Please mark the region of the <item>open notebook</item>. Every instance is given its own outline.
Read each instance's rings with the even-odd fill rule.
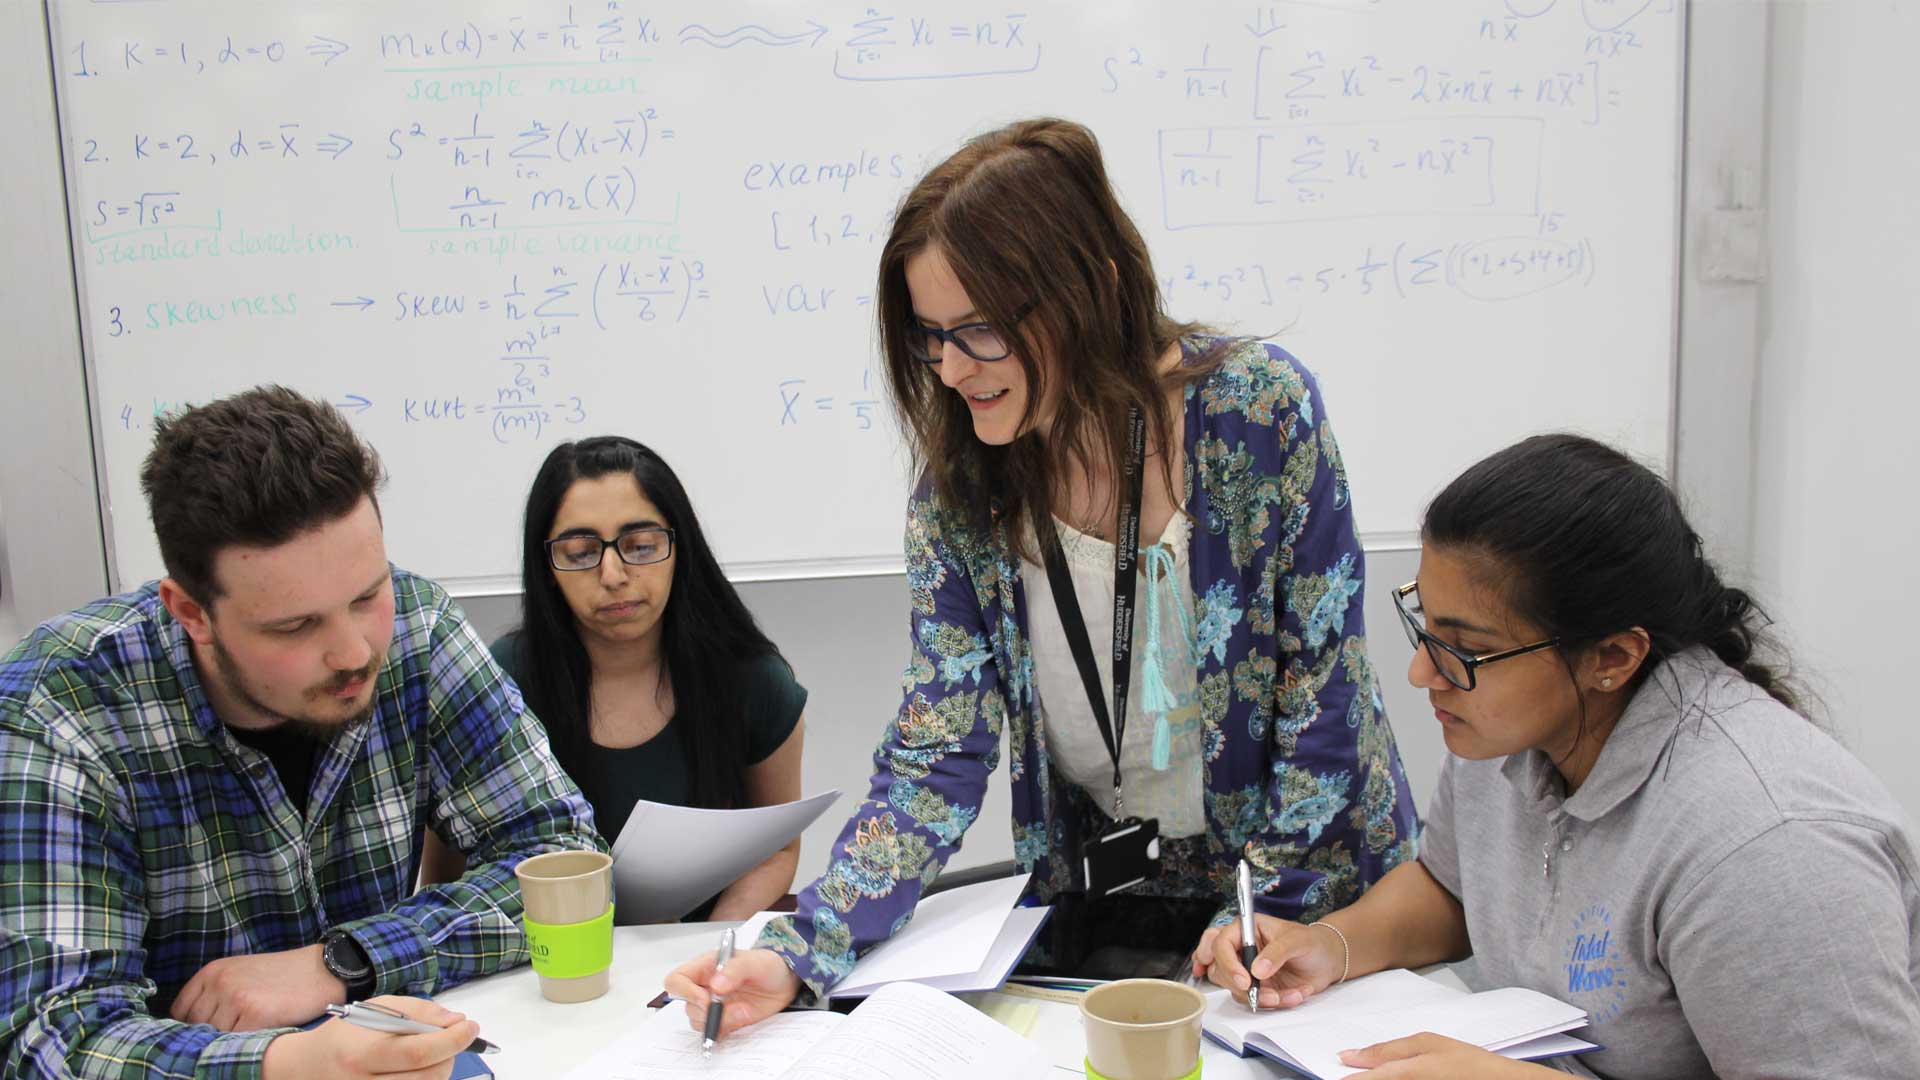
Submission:
[[[700,1034],[692,1029],[683,1002],[674,1002],[640,1021],[638,1028],[568,1074],[568,1080],[944,1080],[973,1080],[978,1077],[1028,1078],[1048,1075],[1049,1063],[1041,1049],[949,994],[911,983],[897,983],[877,991],[847,1016],[823,1011],[784,1012],[719,1039],[712,1058],[702,1057]]]
[[[1039,931],[1051,909],[1044,907],[1016,907],[1030,874],[978,883],[922,898],[907,926],[863,956],[846,978],[829,992],[830,1000],[863,998],[894,982],[909,981],[953,993],[994,989],[1003,984]],[[775,913],[763,912],[746,921],[736,936],[742,948],[750,947]]]
[[[1429,1031],[1524,1061],[1593,1051],[1597,1045],[1563,1034],[1588,1024],[1584,1011],[1529,989],[1507,988],[1469,994],[1401,969],[1370,975],[1334,986],[1292,1009],[1249,1013],[1241,997],[1223,989],[1210,994],[1202,1028],[1207,1036],[1244,1056],[1263,1054],[1318,1080],[1334,1080],[1360,1072],[1340,1063],[1338,1053]]]

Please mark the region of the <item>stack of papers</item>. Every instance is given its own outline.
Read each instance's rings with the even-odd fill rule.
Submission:
[[[1589,1052],[1600,1047],[1562,1033],[1585,1026],[1589,1021],[1583,1010],[1524,988],[1507,988],[1472,994],[1451,988],[1405,970],[1380,972],[1329,988],[1293,1009],[1249,1012],[1242,996],[1223,990],[1212,992],[1203,1019],[1204,1034],[1244,1057],[1259,1052],[1317,1080],[1334,1080],[1361,1072],[1341,1064],[1338,1053],[1429,1031],[1512,1058],[1530,1060]]]
[[[897,984],[875,994],[846,1016],[819,1010],[781,1013],[719,1039],[710,1058],[703,1055],[700,1032],[693,1030],[683,1002],[675,1002],[642,1020],[634,1032],[611,1045],[569,1074],[570,1080],[890,1080],[970,1080],[985,1076],[1029,1078],[1046,1074],[1048,1066],[1042,1050],[949,995],[911,984]]]
[[[830,991],[829,999],[863,998],[893,982],[913,982],[951,993],[988,990],[999,987],[1017,965],[1052,909],[1045,907],[1015,907],[1030,878],[1029,874],[966,886],[922,898],[910,922],[902,930],[861,958],[847,978]],[[744,948],[753,945],[763,927],[779,913],[763,912],[744,923],[736,938]]]

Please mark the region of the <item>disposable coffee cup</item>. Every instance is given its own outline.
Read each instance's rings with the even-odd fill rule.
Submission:
[[[1192,986],[1161,979],[1127,979],[1100,985],[1085,993],[1080,1003],[1087,1044],[1085,1071],[1089,1080],[1197,1080],[1200,1076],[1200,1043],[1205,997]]]
[[[543,997],[557,1003],[575,1003],[597,999],[609,990],[612,953],[613,905],[612,858],[607,854],[589,851],[560,851],[537,855],[519,863],[516,870],[523,901],[523,926]]]

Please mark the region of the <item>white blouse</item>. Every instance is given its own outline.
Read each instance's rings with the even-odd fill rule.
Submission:
[[[1205,831],[1194,614],[1195,598],[1188,570],[1191,520],[1176,512],[1156,545],[1142,549],[1131,662],[1132,676],[1121,754],[1123,795],[1128,815],[1158,819],[1161,837],[1194,837]],[[1023,560],[1028,629],[1046,748],[1053,768],[1087,793],[1108,816],[1115,816],[1111,758],[1096,721],[1058,613],[1045,568]],[[1111,708],[1115,546],[1052,518],[1093,650],[1102,695]]]

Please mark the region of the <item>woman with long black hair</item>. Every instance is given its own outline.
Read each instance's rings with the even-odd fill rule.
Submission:
[[[630,438],[605,436],[560,444],[546,458],[528,496],[522,545],[523,617],[519,627],[493,643],[491,650],[545,726],[556,757],[591,802],[598,828],[610,843],[619,836],[637,799],[716,809],[769,805],[799,798],[806,692],[720,570],[681,482],[660,455]],[[688,919],[734,920],[765,909],[790,888],[798,855],[798,839],[744,875]],[[457,858],[429,838],[428,879],[458,876]]]

